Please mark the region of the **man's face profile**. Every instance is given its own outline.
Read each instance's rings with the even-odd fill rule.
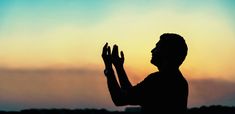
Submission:
[[[183,38],[183,37],[180,36],[176,34],[171,34],[167,33],[169,34],[164,34],[160,36],[160,40],[157,42],[156,47],[152,49],[151,54],[152,52],[152,56],[151,63],[161,69],[164,68],[176,68],[180,66],[184,60],[187,54],[187,46]]]
[[[161,53],[160,44],[160,40],[156,45],[156,47],[151,50],[152,55],[151,62],[152,64],[158,67],[159,67],[161,61],[160,57],[161,59]]]

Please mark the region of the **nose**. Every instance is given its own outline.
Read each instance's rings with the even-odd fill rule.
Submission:
[[[151,53],[155,53],[156,52],[156,48],[153,48],[151,51]]]

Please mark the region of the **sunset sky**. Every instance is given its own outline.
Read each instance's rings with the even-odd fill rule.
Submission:
[[[235,106],[235,25],[235,0],[0,0],[0,110],[19,110],[29,108],[104,108],[112,110],[121,110],[125,107],[116,107],[112,102],[106,84],[106,79],[103,74],[104,65],[101,56],[102,46],[107,42],[111,45],[118,44],[121,51],[123,49],[125,56],[125,65],[126,71],[133,85],[144,79],[148,74],[157,70],[157,68],[150,64],[151,54],[151,50],[159,39],[159,36],[164,33],[177,33],[184,37],[189,49],[187,58],[180,68],[189,84],[189,98],[188,107],[193,107],[216,104]]]

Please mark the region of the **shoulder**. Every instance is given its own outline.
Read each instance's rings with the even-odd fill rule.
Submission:
[[[140,88],[138,90],[141,88],[149,87],[150,85],[155,84],[159,84],[155,82],[159,79],[157,78],[159,78],[160,74],[159,72],[156,72],[149,74],[145,79],[133,87],[136,88]]]
[[[146,81],[155,80],[159,78],[160,78],[161,75],[160,72],[155,72],[150,74],[143,80]]]
[[[148,75],[149,76],[156,76],[160,75],[160,72],[154,72]]]
[[[146,78],[135,86],[139,87],[137,86],[142,86],[148,84],[152,83],[150,82],[155,82],[156,79],[159,78],[160,74],[159,72],[155,72],[150,74],[149,74]]]

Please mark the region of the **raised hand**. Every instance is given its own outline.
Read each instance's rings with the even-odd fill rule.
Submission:
[[[124,61],[124,53],[122,51],[120,52],[121,56],[120,58],[119,55],[118,46],[116,45],[113,46],[112,55],[112,62],[116,68],[121,67],[123,67]]]
[[[108,46],[108,43],[106,43],[103,48],[102,55],[103,60],[105,65],[105,68],[108,69],[112,68],[112,59],[110,46]]]

